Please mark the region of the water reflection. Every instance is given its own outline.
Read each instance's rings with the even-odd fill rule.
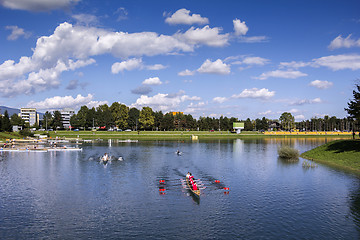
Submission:
[[[83,144],[83,152],[15,153],[0,153],[0,238],[31,239],[74,239],[79,238],[134,239],[182,239],[202,233],[200,238],[209,239],[233,239],[237,238],[252,239],[284,239],[288,238],[311,239],[358,239],[360,235],[359,227],[360,217],[360,185],[359,178],[321,166],[309,171],[304,171],[300,161],[296,163],[289,163],[278,158],[277,147],[283,144],[290,144],[302,152],[324,143],[324,138],[283,139],[271,137],[262,139],[245,139],[187,142],[152,141],[133,143],[119,143],[115,141]],[[181,181],[189,170],[202,182],[201,202],[191,196],[188,190],[184,189]],[[97,160],[105,152],[117,156],[123,156],[125,161],[113,161],[105,167]],[[178,148],[183,153],[180,157],[175,153]],[[189,227],[189,218],[195,226]]]
[[[244,140],[240,139],[237,139],[233,141],[233,150],[234,154],[239,154],[243,153],[244,149]]]

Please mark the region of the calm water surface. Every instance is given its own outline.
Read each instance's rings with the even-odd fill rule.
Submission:
[[[277,147],[282,144],[290,144],[303,152],[324,143],[326,139],[308,139],[245,139],[190,142],[153,141],[133,143],[102,142],[82,145],[83,152],[12,153],[8,152],[0,152],[0,239],[184,239],[190,236],[201,239],[358,239],[360,235],[360,178],[320,165],[311,169],[303,169],[301,159],[295,163],[287,163],[277,157]],[[183,186],[183,178],[189,170],[204,186],[200,201],[193,198]],[[105,151],[116,158],[123,157],[124,161],[113,161],[105,166],[99,162],[99,158]],[[174,153],[177,149],[183,153],[180,157]],[[160,184],[159,180],[165,180],[165,185]],[[223,187],[229,187],[229,192],[224,191]],[[220,179],[220,183],[213,182]]]

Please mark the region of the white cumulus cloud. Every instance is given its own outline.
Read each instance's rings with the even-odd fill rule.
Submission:
[[[36,46],[33,50],[33,55],[29,57],[24,56],[20,58],[19,63],[12,60],[6,60],[0,66],[0,94],[4,96],[12,96],[18,94],[29,94],[59,86],[60,82],[59,78],[62,72],[82,67],[96,62],[89,57],[104,54],[111,54],[116,57],[127,58],[130,56],[141,56],[145,55],[150,56],[169,53],[179,51],[193,51],[194,46],[183,42],[172,36],[160,35],[156,33],[148,32],[135,33],[113,32],[99,28],[80,26],[74,26],[66,22],[61,24],[57,27],[52,35],[38,38]],[[122,65],[114,66],[113,72],[122,70]],[[150,66],[159,69],[160,65]],[[127,63],[123,69],[130,68]],[[42,77],[34,81],[36,76]]]
[[[131,59],[125,61],[119,62],[114,63],[111,68],[111,72],[114,74],[116,74],[125,70],[130,71],[136,69],[143,68],[142,59],[134,58]]]
[[[258,77],[255,79],[265,80],[271,77],[275,78],[279,78],[294,79],[305,76],[307,76],[307,74],[299,71],[289,70],[274,70],[276,71],[272,71],[264,73],[263,73]]]
[[[270,60],[264,58],[258,57],[245,57],[242,61],[243,64],[252,65],[258,65],[262,66],[270,62]]]
[[[57,110],[65,108],[77,109],[84,105],[88,106],[89,107],[95,107],[99,105],[105,104],[109,104],[108,103],[107,101],[93,101],[94,96],[91,94],[86,95],[88,96],[83,96],[79,93],[75,98],[71,96],[66,96],[62,97],[60,96],[56,96],[51,98],[47,98],[43,101],[38,102],[32,101],[27,104],[28,107],[33,107],[42,110]]]
[[[251,88],[253,89],[246,89],[241,92],[241,93],[236,95],[236,94],[231,97],[234,98],[255,98],[264,99],[268,99],[274,96],[275,95],[275,91],[269,91],[268,89],[264,88],[260,89],[256,88]]]
[[[60,86],[60,77],[62,72],[82,67],[95,62],[91,57],[105,54],[109,54],[122,59],[128,59],[133,56],[135,59],[117,63],[112,66],[112,72],[117,73],[124,70],[133,69],[138,67],[152,70],[165,68],[165,66],[158,64],[148,66],[139,63],[139,57],[161,55],[183,52],[192,52],[197,47],[201,45],[206,45],[215,47],[227,45],[228,39],[228,34],[220,34],[220,28],[210,28],[207,26],[199,29],[191,28],[184,33],[178,32],[171,36],[150,32],[126,33],[128,32],[115,32],[100,28],[94,27],[75,25],[66,22],[59,25],[51,35],[38,38],[31,57],[24,56],[20,58],[19,62],[10,59],[3,62],[0,66],[0,95],[7,96],[13,96],[17,94],[29,94]],[[35,79],[36,75],[40,78]]]
[[[82,24],[88,26],[94,24],[98,24],[98,19],[95,15],[87,14],[75,14],[71,16],[77,21],[78,24]]]
[[[31,37],[29,36],[32,35],[28,32],[24,32],[26,31],[22,28],[17,27],[19,26],[8,26],[4,27],[8,30],[11,30],[11,34],[6,38],[9,40],[16,40],[22,36],[25,38]]]
[[[352,38],[352,34],[350,34],[345,38],[344,38],[340,35],[333,40],[328,47],[332,50],[340,48],[347,48],[356,47],[360,47],[360,38],[358,39],[354,39]]]
[[[319,98],[316,98],[312,99],[303,99],[291,102],[290,105],[296,105],[294,106],[299,105],[297,106],[308,104],[318,104],[324,102]]]
[[[185,42],[189,44],[194,45],[202,44],[214,47],[220,47],[224,46],[228,44],[229,36],[229,34],[221,34],[219,33],[223,30],[222,29],[217,27],[211,28],[207,25],[202,28],[196,28],[192,27],[185,32],[186,33],[181,33],[179,32],[174,35],[176,38],[183,42]]]
[[[308,85],[321,89],[326,89],[331,87],[332,85],[333,87],[333,83],[328,81],[315,80],[313,81]]]
[[[168,67],[161,64],[155,64],[153,65],[145,65],[144,67],[149,70],[159,70],[167,68]]]
[[[222,103],[228,100],[226,97],[216,97],[212,99],[214,100],[213,101],[217,103]]]
[[[294,117],[296,121],[298,121],[305,120],[305,116],[301,114],[297,115],[294,116]]]
[[[220,59],[215,60],[217,61],[211,62],[211,60],[207,59],[201,66],[197,71],[200,73],[216,74],[220,74],[224,75],[226,74],[230,74],[230,65],[229,65],[225,63]]]
[[[279,68],[283,69],[284,68],[292,69],[296,69],[304,67],[311,66],[311,63],[299,61],[300,62],[294,61],[290,61],[292,62],[280,62],[280,64]]]
[[[208,24],[209,22],[208,18],[202,17],[198,14],[194,14],[190,15],[190,10],[188,10],[184,8],[177,10],[176,12],[169,17],[168,16],[165,20],[166,23],[174,25],[177,24],[185,24],[189,25],[196,24],[202,25],[203,24]]]
[[[158,77],[154,77],[146,79],[142,82],[142,84],[147,85],[161,85],[162,83]]]
[[[143,62],[141,58],[132,58],[121,62],[117,62],[113,64],[111,68],[111,72],[114,74],[116,74],[125,70],[129,71],[137,69],[157,70],[160,70],[165,68],[167,67],[161,64],[147,65],[146,66]]]
[[[274,114],[273,111],[269,110],[266,111],[257,113],[259,114],[258,115],[264,116],[265,115],[270,115]]]
[[[191,76],[195,74],[195,72],[193,71],[191,71],[187,69],[178,73],[179,76]]]
[[[234,20],[233,21],[235,35],[239,36],[244,35],[246,35],[247,31],[248,31],[248,27],[246,25],[244,20],[242,23],[240,19],[236,19]]]
[[[147,106],[151,107],[152,109],[157,111],[161,110],[162,111],[178,111],[180,104],[186,101],[199,101],[200,99],[199,97],[195,96],[191,97],[187,95],[185,95],[182,91],[176,94],[165,94],[159,93],[156,95],[151,97],[143,95],[138,98],[135,103],[130,106],[131,107],[141,108]]]
[[[315,59],[313,59],[313,66],[316,67],[320,66],[327,67],[335,71],[347,69],[356,70],[360,69],[360,55],[356,54],[345,54],[343,55],[332,55],[319,58]]]

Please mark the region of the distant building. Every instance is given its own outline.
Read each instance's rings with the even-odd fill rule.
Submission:
[[[13,132],[17,132],[21,130],[22,130],[22,126],[20,126],[14,125],[16,126],[12,126],[12,128]]]
[[[21,108],[19,115],[25,122],[25,123],[29,123],[30,126],[32,126],[36,124],[39,125],[39,115],[37,113],[36,108]]]
[[[170,112],[170,114],[172,114],[174,116],[178,114],[183,114],[183,112]]]
[[[64,109],[60,111],[62,120],[63,127],[66,129],[70,128],[71,124],[70,123],[70,119],[75,113],[75,111],[70,109]]]

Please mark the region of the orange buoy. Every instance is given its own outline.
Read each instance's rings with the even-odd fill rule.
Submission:
[[[227,187],[222,188],[225,190],[229,190],[229,188]]]
[[[159,183],[165,183],[165,180],[160,180]]]
[[[165,189],[160,188],[159,191],[165,191]]]
[[[215,183],[220,183],[220,180],[215,180]]]

